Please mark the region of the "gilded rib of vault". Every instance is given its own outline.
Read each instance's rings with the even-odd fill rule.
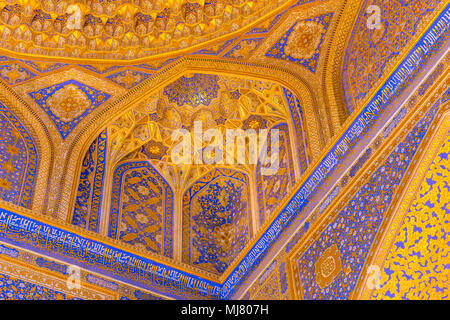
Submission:
[[[450,7],[446,1],[328,0],[256,0],[170,1],[148,0],[68,1],[0,0],[0,291],[0,299],[444,299],[448,298],[448,231],[449,78]],[[179,129],[193,132],[196,123],[225,135],[228,129],[279,130],[279,169],[272,175],[261,174],[264,163],[177,164],[170,155],[177,143],[170,138]],[[74,289],[66,285],[75,267],[82,285]],[[380,9],[380,21],[375,21],[369,5]]]

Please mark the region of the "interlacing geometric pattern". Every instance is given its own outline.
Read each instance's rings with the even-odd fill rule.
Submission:
[[[7,275],[0,274],[0,299],[3,300],[65,300],[68,298],[65,293],[59,292],[47,287],[24,281],[20,279],[16,279],[11,277]]]
[[[25,81],[35,76],[36,75],[27,69],[15,63],[10,64],[0,65],[0,78],[1,78],[9,84],[12,85]]]
[[[43,108],[55,124],[62,137],[65,138],[81,120],[110,97],[109,95],[75,80],[69,80],[62,83],[58,84],[29,93],[30,96],[35,100],[37,104]]]
[[[208,106],[213,98],[217,98],[217,94],[219,89],[218,76],[214,75],[200,74],[195,74],[188,76],[182,76],[181,78],[170,84],[165,88],[164,93],[168,98],[170,102],[175,102],[178,106],[182,106],[186,104],[195,107],[201,104]]]
[[[0,299],[146,299],[350,299],[364,296],[376,299],[449,299],[449,164],[450,137],[447,126],[450,93],[448,44],[450,33],[450,3],[439,0],[0,0]],[[368,269],[374,265],[381,268],[381,283],[377,290],[367,289]],[[81,268],[81,288],[70,290],[66,281],[75,265]],[[249,159],[256,147],[253,133],[257,133],[258,159]],[[280,136],[277,149],[271,140],[277,129]],[[228,133],[238,145],[227,149]],[[183,160],[174,156],[183,147]],[[242,164],[241,147],[245,147],[245,160]],[[380,20],[373,16],[380,7]]]

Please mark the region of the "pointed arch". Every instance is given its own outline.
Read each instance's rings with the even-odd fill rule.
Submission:
[[[27,169],[29,173],[24,180],[26,186],[22,197],[18,204],[31,210],[36,213],[41,213],[45,212],[48,195],[48,182],[52,171],[54,152],[54,148],[49,133],[41,120],[28,104],[7,85],[2,81],[0,81],[0,106],[1,110],[4,115],[21,135],[24,142],[30,153],[28,155],[30,161],[27,165]]]
[[[153,76],[131,90],[126,94],[109,105],[93,117],[88,125],[81,130],[76,138],[72,142],[62,178],[63,183],[56,207],[61,219],[67,220],[68,214],[75,201],[74,195],[76,187],[73,180],[66,178],[67,172],[73,172],[79,176],[84,155],[92,142],[110,123],[132,108],[137,105],[168,84],[176,80],[186,73],[195,72],[243,76],[254,79],[260,79],[272,81],[280,84],[297,96],[304,111],[305,119],[305,133],[312,160],[315,161],[319,155],[325,143],[325,139],[319,118],[317,102],[310,87],[294,73],[279,67],[262,64],[228,61],[217,59],[210,59],[194,57],[184,57],[175,61]]]

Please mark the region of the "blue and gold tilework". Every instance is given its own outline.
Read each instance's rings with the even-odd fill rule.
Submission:
[[[28,65],[37,71],[41,73],[44,73],[56,70],[65,66],[67,66],[68,65],[63,63],[47,62],[40,61],[24,60],[19,60]]]
[[[32,197],[37,169],[38,159],[37,151],[33,140],[30,134],[12,112],[2,104],[0,102],[0,198],[4,201],[29,208],[31,204]]]
[[[449,298],[450,263],[449,259],[450,251],[449,241],[450,233],[449,221],[450,211],[450,188],[449,184],[450,152],[450,136],[448,132],[446,137],[425,175],[406,216],[403,221],[386,260],[381,268],[381,277],[378,289],[373,292],[374,299],[431,300],[444,300]]]
[[[172,189],[166,181],[150,163],[145,161],[132,161],[121,164],[115,171],[113,179],[113,190],[109,228],[109,236],[118,239],[135,246],[136,248],[163,255],[172,258],[173,216],[174,197]]]
[[[0,65],[0,78],[10,85],[13,86],[32,79],[40,75],[40,74],[52,72],[65,66],[67,66],[67,64],[51,62],[47,62],[35,60],[31,60],[11,58],[6,56],[0,56],[0,61],[5,63]]]
[[[223,43],[213,46],[203,49],[193,53],[193,54],[212,55],[218,55],[223,52],[223,51],[237,40],[237,38],[233,38],[233,39],[228,40]]]
[[[343,82],[347,109],[349,114],[362,103],[376,83],[388,70],[387,65],[396,58],[409,43],[417,36],[417,32],[422,21],[433,13],[442,2],[434,0],[413,0],[409,1],[393,0],[377,0],[373,1],[364,1],[347,48],[343,68]],[[366,12],[368,5],[375,5],[379,7],[381,20],[380,27],[370,29],[366,26],[371,13]]]
[[[302,173],[306,171],[308,164],[310,161],[307,149],[307,141],[304,129],[304,121],[303,110],[297,97],[289,90],[283,87],[284,95],[288,104],[292,121],[294,125],[297,138],[298,153],[299,161]]]
[[[150,159],[157,159],[161,160],[167,153],[168,149],[169,148],[162,143],[162,142],[152,140],[142,146],[141,152],[145,155]]]
[[[112,65],[105,65],[101,64],[95,65],[81,64],[78,66],[80,66],[86,69],[94,72],[98,74],[105,74],[121,68],[122,68],[122,66]]]
[[[41,285],[35,284],[31,282],[16,278],[14,278],[8,275],[0,274],[0,299],[3,300],[67,300],[68,298],[66,294]]]
[[[250,238],[250,207],[248,185],[248,177],[242,172],[226,169],[216,169],[197,180],[183,195],[183,262],[187,263],[216,274],[222,274],[244,247],[246,243]]]
[[[256,170],[256,179],[259,207],[259,217],[261,226],[267,220],[278,206],[280,199],[283,199],[289,192],[295,183],[295,175],[293,167],[293,161],[291,145],[289,137],[289,127],[284,123],[272,127],[279,130],[279,148],[278,155],[279,163],[279,168],[273,175],[261,175],[261,163],[259,160]],[[267,150],[271,150],[270,145]],[[267,153],[269,157],[272,153]],[[268,139],[270,142],[270,135]]]
[[[281,294],[285,294],[287,292],[288,288],[288,282],[286,268],[286,263],[284,262],[282,262],[279,267],[278,270],[280,278],[280,288]]]
[[[218,82],[220,78],[216,75],[202,74],[194,73],[196,74],[185,75],[164,88],[164,93],[168,98],[170,103],[175,103],[179,106],[182,106],[186,104],[191,106],[196,107],[202,104],[206,106],[210,104],[212,100],[218,97],[218,91],[220,87]]]
[[[259,25],[248,32],[245,34],[263,34],[269,32],[272,28],[283,16],[283,14],[279,14],[272,19],[267,21],[260,25]]]
[[[134,87],[142,82],[151,76],[151,74],[150,74],[135,70],[126,70],[107,76],[106,78],[126,88],[126,89],[130,89]]]
[[[37,75],[16,63],[12,63],[10,64],[0,65],[0,78],[7,82],[10,85],[14,85],[30,79],[36,76]]]
[[[242,40],[224,55],[224,57],[228,58],[241,59],[247,59],[252,53],[252,52],[256,50],[259,45],[264,39],[265,38],[252,38],[248,39],[244,39]]]
[[[333,15],[333,13],[329,13],[323,15],[296,22],[278,41],[266,54],[266,56],[293,62],[303,65],[312,72],[315,72],[319,56],[322,43]]]
[[[89,86],[83,84],[75,80],[69,80],[62,83],[58,84],[29,93],[36,103],[43,108],[55,124],[63,139],[69,134],[84,117],[108,99],[110,95]]]
[[[80,179],[75,202],[74,211],[72,218],[72,224],[97,232],[99,231],[101,215],[101,209],[103,197],[104,178],[107,149],[107,132],[105,129],[91,145],[86,154],[83,161],[81,170]]]

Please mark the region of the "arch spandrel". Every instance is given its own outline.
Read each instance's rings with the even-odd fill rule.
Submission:
[[[38,167],[38,155],[34,141],[28,131],[8,108],[0,103],[0,128],[1,136],[0,157],[2,161],[1,170],[1,196],[2,200],[13,204],[27,208],[31,208]]]
[[[324,77],[333,75],[328,69],[329,57],[333,55],[338,56],[334,58],[340,62],[341,58],[336,52],[336,34],[346,32],[341,29],[342,21],[349,19],[354,13],[348,2],[357,2],[357,0],[351,1],[330,1],[308,2],[301,6],[291,8],[290,12],[279,19],[273,31],[269,33],[260,46],[256,48],[248,60],[252,62],[263,62],[273,66],[288,68],[307,81],[312,89],[316,106],[315,113],[320,120],[320,129],[323,133],[324,145],[339,131],[342,120],[333,115],[337,112],[338,107],[329,104],[326,93],[320,88],[325,87]],[[289,47],[290,43],[303,40],[301,30],[311,28],[308,34],[309,37],[316,37],[316,41],[303,46],[299,45],[300,49],[297,53]],[[337,84],[333,83],[326,87],[333,90]],[[290,55],[291,50],[294,57]],[[272,52],[275,48],[277,52]],[[322,34],[322,37],[316,36]]]
[[[375,89],[385,81],[393,67],[404,53],[409,51],[427,26],[446,5],[445,1],[430,1],[410,2],[377,0],[373,2],[363,0],[358,8],[359,12],[356,17],[348,38],[341,67],[343,92],[348,115],[360,109],[366,102]]]
[[[96,76],[85,71],[78,66],[72,67],[67,66],[46,72],[43,76],[39,76],[14,86],[14,92],[28,105],[39,120],[45,127],[46,135],[56,147],[51,155],[56,160],[52,165],[52,173],[48,191],[48,202],[43,210],[52,215],[56,215],[57,210],[55,202],[59,193],[57,190],[61,183],[63,164],[69,152],[70,142],[76,139],[77,133],[91,117],[101,110],[126,91],[119,86],[112,86],[104,80],[100,81]],[[35,63],[34,67],[39,68]],[[77,106],[78,110],[72,107]]]
[[[1,103],[7,107],[22,124],[25,130],[29,131],[31,138],[34,142],[36,148],[38,159],[38,163],[36,169],[36,174],[30,206],[34,213],[43,213],[48,194],[47,184],[50,178],[54,157],[54,148],[48,132],[41,120],[36,114],[33,109],[28,106],[20,97],[1,81],[2,89],[0,93]]]

